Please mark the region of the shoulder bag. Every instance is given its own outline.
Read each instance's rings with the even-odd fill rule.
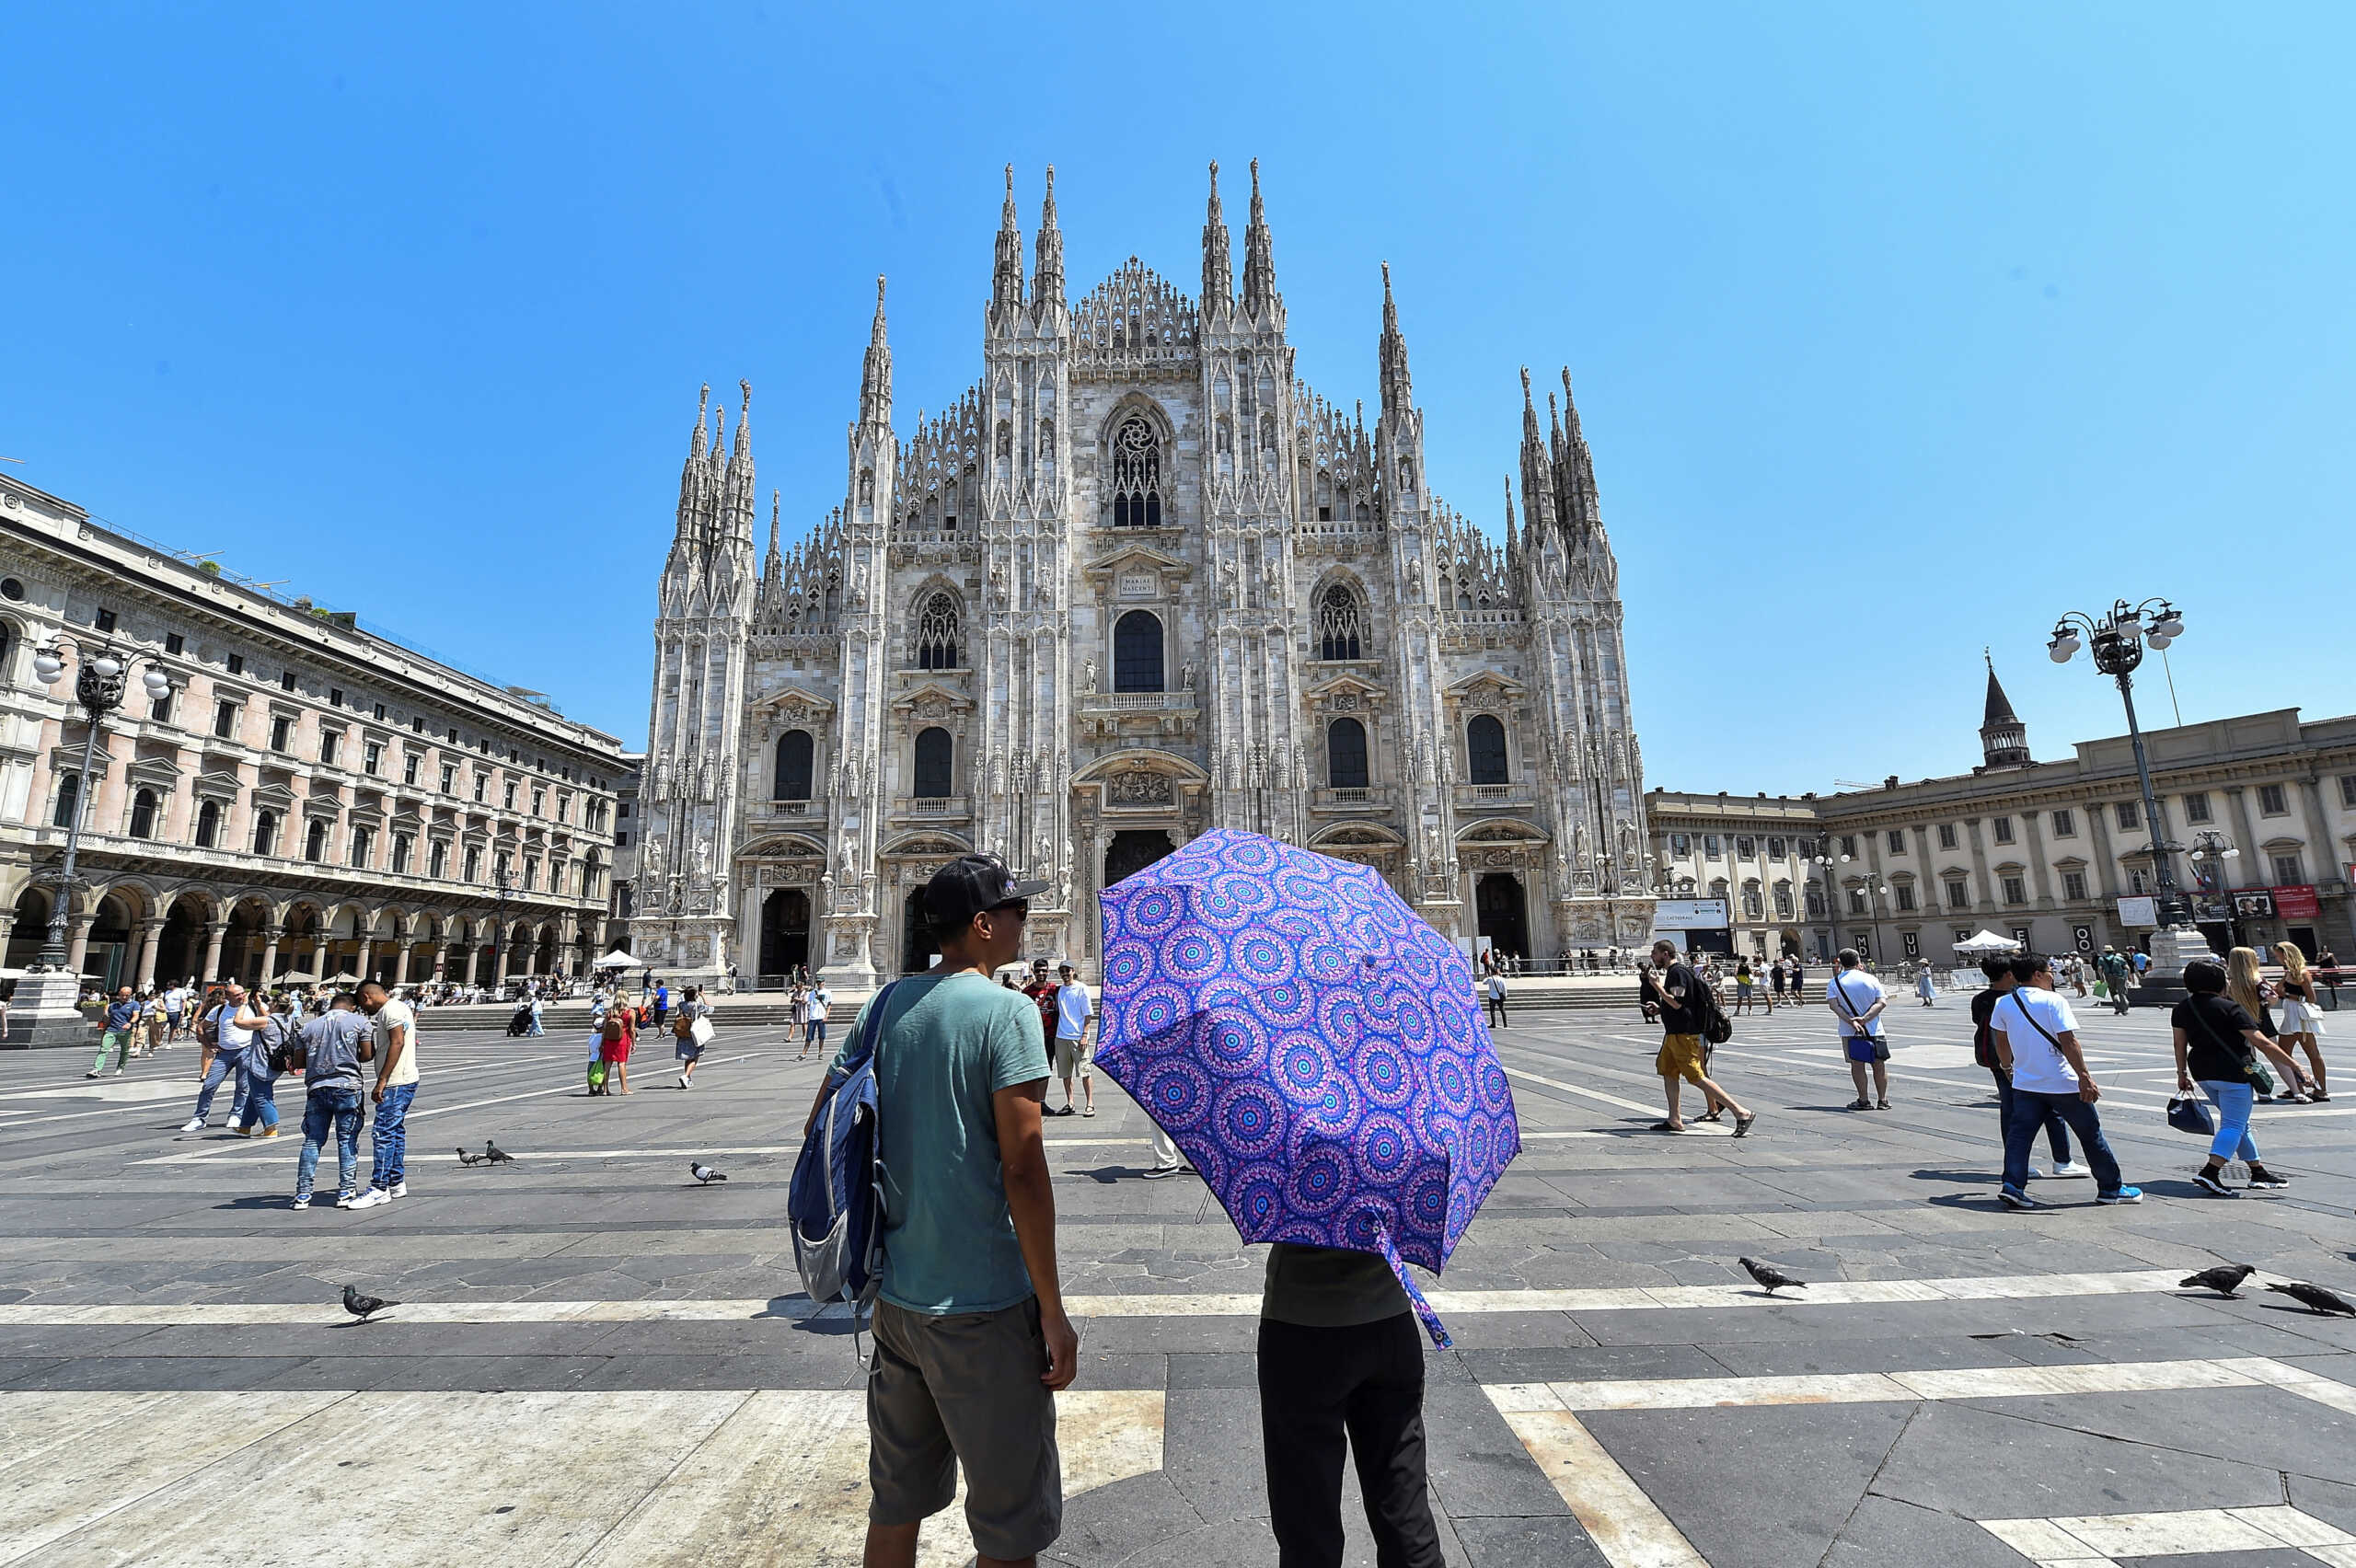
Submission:
[[[1844,1041],[1844,1054],[1848,1060],[1858,1063],[1887,1062],[1890,1056],[1885,1038],[1874,1035],[1848,996],[1840,975],[1836,974],[1828,987],[1837,995],[1842,1007],[1858,1032]]]
[[[2249,1081],[2260,1095],[2271,1096],[2276,1093],[2278,1086],[2265,1059],[2250,1047],[2246,1041],[2222,1038],[2202,1009],[2195,1003],[2190,1009],[2208,1040],[2224,1051],[2227,1055],[2239,1060]]]

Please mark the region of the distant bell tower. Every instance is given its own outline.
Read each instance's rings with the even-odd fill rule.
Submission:
[[[1983,746],[1984,771],[2028,767],[2033,760],[2026,737],[2026,728],[2014,710],[1989,659],[1984,718],[1980,732]]]

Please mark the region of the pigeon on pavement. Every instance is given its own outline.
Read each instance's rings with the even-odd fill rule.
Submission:
[[[497,1147],[493,1141],[487,1139],[483,1158],[491,1163],[515,1162],[514,1158]]]
[[[1771,1295],[1780,1287],[1805,1287],[1806,1282],[1793,1277],[1771,1265],[1748,1257],[1741,1257],[1737,1260],[1750,1275]]]
[[[353,1286],[348,1284],[343,1287],[342,1303],[347,1311],[365,1322],[374,1313],[397,1306],[398,1302],[361,1294]]]
[[[2269,1283],[2265,1286],[2268,1290],[2290,1296],[2320,1315],[2341,1314],[2356,1316],[2356,1306],[2327,1288],[2308,1283],[2295,1282]]]
[[[700,1163],[691,1161],[690,1168],[691,1175],[699,1183],[709,1184],[715,1182],[723,1182],[729,1179],[725,1174]]]
[[[2178,1288],[2212,1290],[2227,1298],[2239,1298],[2239,1287],[2255,1270],[2253,1266],[2240,1263],[2227,1263],[2194,1274],[2181,1281]]]
[[[474,1155],[461,1147],[456,1149],[456,1158],[462,1166],[472,1166],[484,1161],[487,1156]]]

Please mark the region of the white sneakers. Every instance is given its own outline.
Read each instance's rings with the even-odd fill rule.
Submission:
[[[354,1209],[364,1209],[385,1205],[392,1202],[392,1195],[387,1190],[372,1188],[355,1199],[348,1205]]]
[[[359,1200],[351,1191],[345,1191],[339,1193],[335,1206],[341,1209],[349,1209],[358,1205]]]
[[[2092,1174],[2090,1168],[2081,1163],[2073,1162],[2064,1162],[2054,1165],[2051,1174],[2056,1179],[2089,1179]]]
[[[406,1196],[408,1192],[405,1182],[399,1182],[392,1184],[387,1191],[387,1199],[398,1199]]]
[[[179,1129],[182,1134],[200,1132],[205,1129],[207,1124],[202,1117],[192,1117]]]

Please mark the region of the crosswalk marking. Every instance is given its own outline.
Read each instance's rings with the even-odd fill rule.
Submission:
[[[2356,1537],[2289,1505],[2234,1509],[2203,1509],[2059,1517],[1982,1520],[1982,1528],[2042,1568],[2114,1562],[2118,1559],[2296,1548],[2335,1568],[2356,1564]]]
[[[1967,1400],[2240,1387],[2269,1386],[2344,1408],[2356,1389],[2268,1357],[2246,1357],[2051,1366],[2009,1366],[1856,1374],[1821,1374],[1489,1385],[1488,1395],[1501,1412],[1664,1410],[1773,1405]]]

